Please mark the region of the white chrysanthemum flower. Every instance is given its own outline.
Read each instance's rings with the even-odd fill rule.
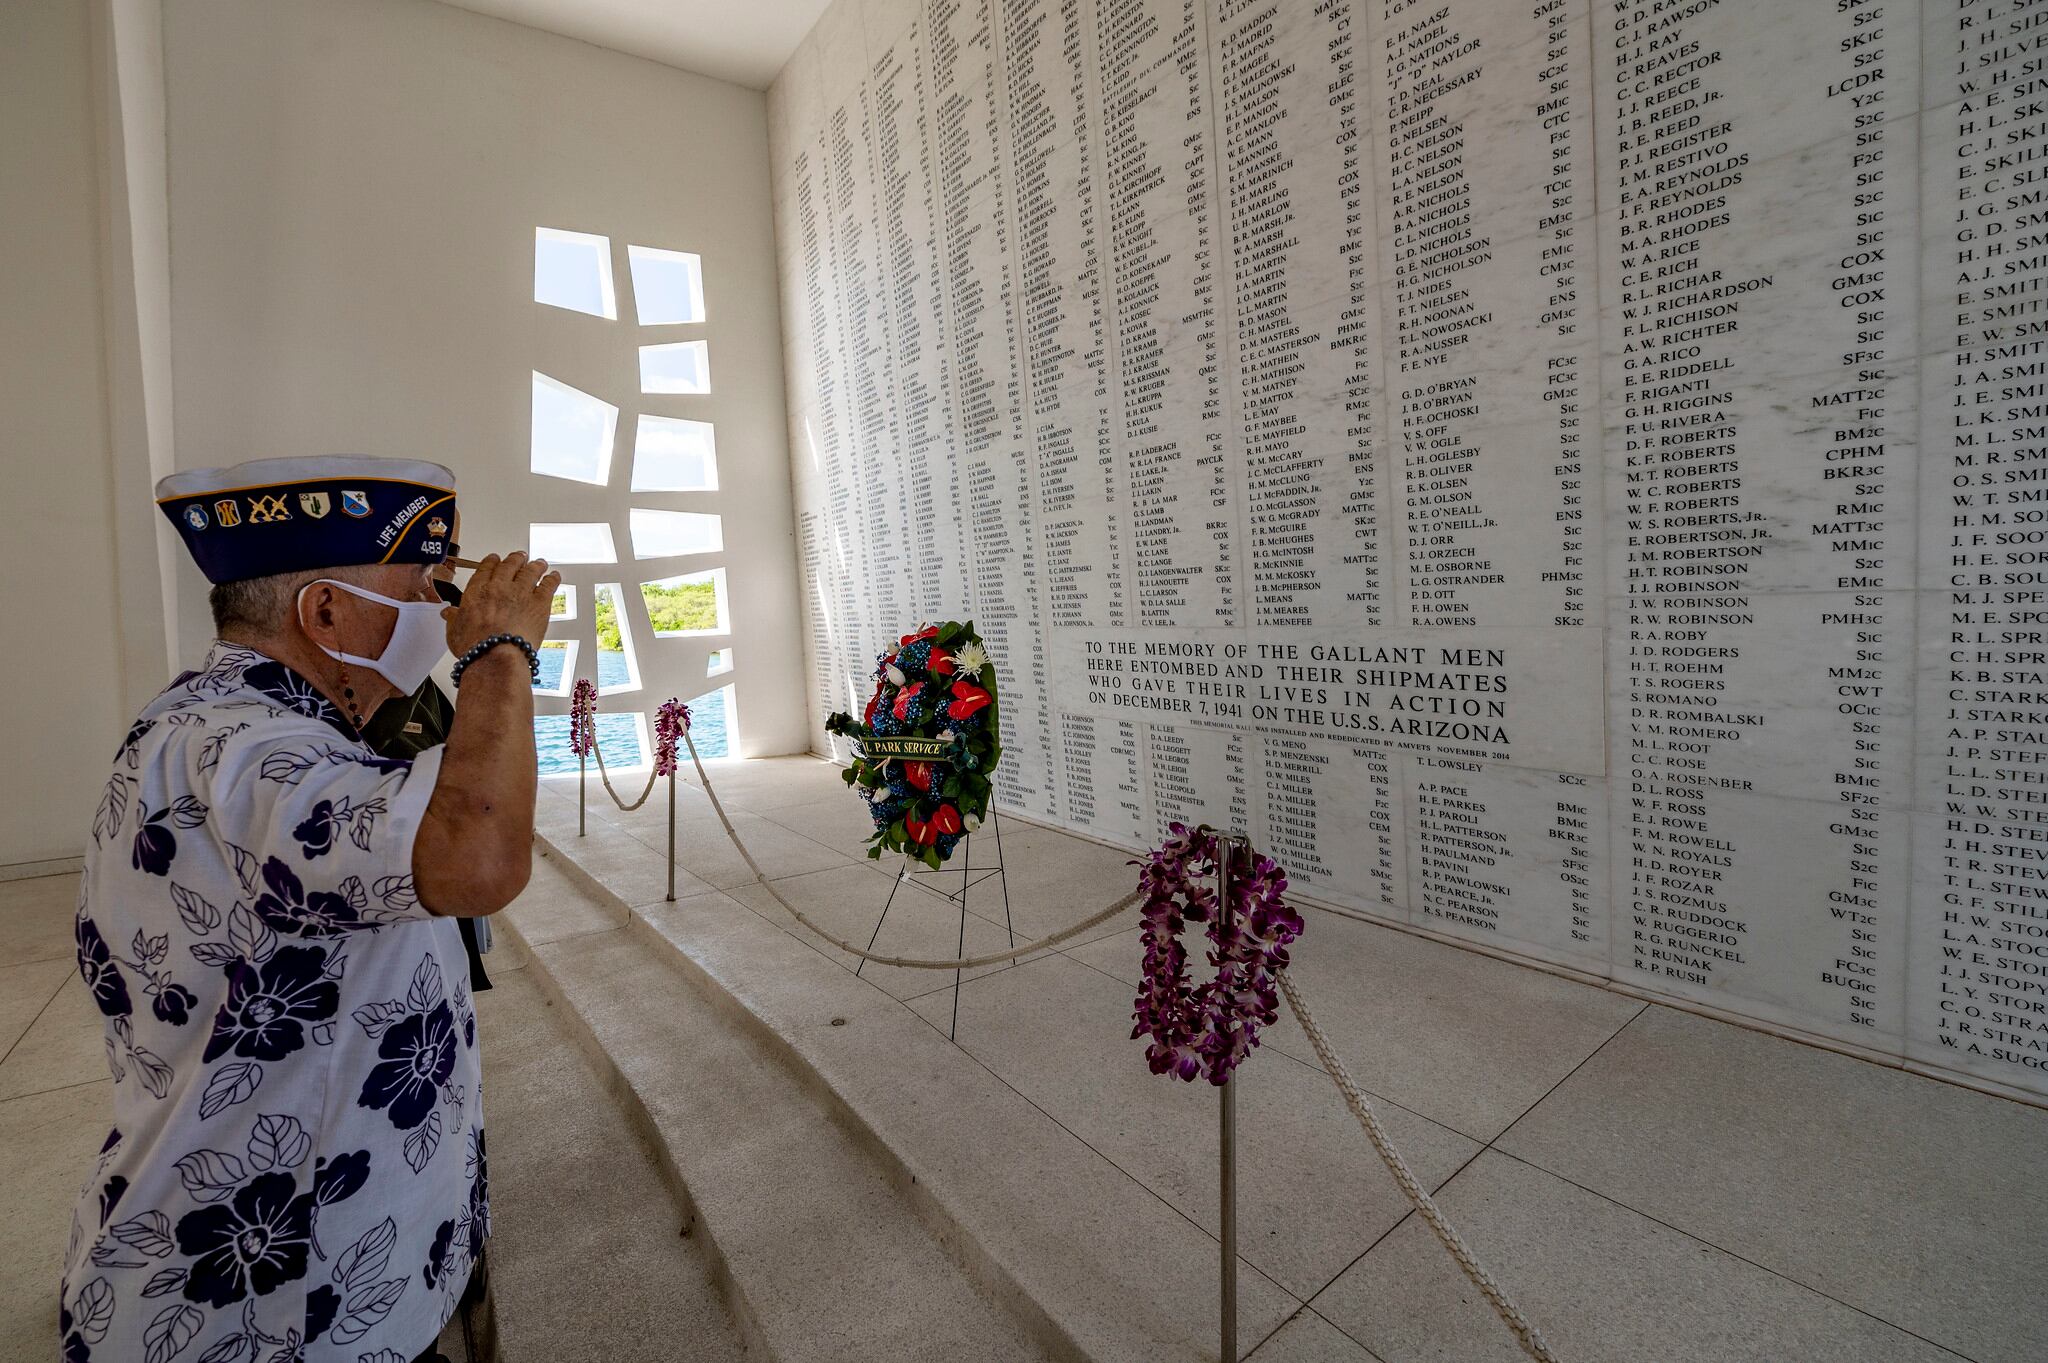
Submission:
[[[989,661],[988,655],[979,643],[970,642],[955,651],[955,658],[961,672],[969,676],[976,676]]]
[[[886,675],[891,684],[900,687],[904,686],[907,680],[906,675],[900,668],[892,663],[887,669]]]
[[[942,731],[936,736],[939,740],[949,742],[953,741],[957,736],[954,731],[949,728]]]

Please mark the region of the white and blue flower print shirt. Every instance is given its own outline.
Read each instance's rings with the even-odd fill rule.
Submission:
[[[114,1126],[79,1198],[62,1284],[60,1325],[65,1363],[293,1363],[334,1360],[407,1363],[430,1345],[448,1317],[489,1232],[477,1033],[457,922],[431,915],[412,892],[412,843],[439,771],[439,747],[410,763],[376,758],[305,678],[256,651],[217,642],[200,671],[183,675],[144,709],[116,753],[87,854],[75,929],[80,970],[102,1015],[114,1093]]]

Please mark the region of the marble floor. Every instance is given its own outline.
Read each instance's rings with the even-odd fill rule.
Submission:
[[[1473,1246],[1571,1363],[2038,1361],[2048,1343],[2048,1112],[1709,1020],[1338,915],[1311,912],[1295,970],[1348,1068],[1377,1101],[1396,1140]],[[1521,1355],[1399,1196],[1292,1022],[1283,1020],[1240,1074],[1241,1252],[1279,1300],[1242,1346],[1259,1363],[1323,1360],[1472,1363]],[[1181,1218],[1215,1232],[1214,1093],[1149,1075],[1128,1024],[1138,951],[1128,917],[1057,949],[968,977],[958,993],[958,1044],[976,1063]],[[54,1280],[73,1188],[103,1133],[108,1097],[97,1024],[70,965],[71,876],[0,883],[0,1222],[12,1231],[0,1256],[0,1359],[47,1357]],[[846,937],[873,932],[891,878],[860,857],[866,819],[830,766],[798,758],[715,765],[712,777],[748,844],[784,893]],[[964,936],[971,951],[1050,932],[1123,892],[1126,855],[1062,833],[1004,820],[1008,900],[977,890]],[[636,815],[611,812],[593,779],[588,836],[575,840],[574,777],[545,783],[542,822],[628,904],[659,906],[666,888],[667,807],[659,793]],[[679,791],[677,896],[683,904],[761,916],[848,970],[855,962],[811,938],[755,886],[695,790]],[[892,907],[878,945],[905,954],[951,955],[962,930],[957,911],[933,895],[907,894]],[[954,1023],[951,975],[868,967],[875,1007],[906,1010],[942,1033]]]

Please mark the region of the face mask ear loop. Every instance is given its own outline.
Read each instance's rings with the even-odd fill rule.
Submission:
[[[338,655],[330,653],[339,662],[339,680],[349,723],[358,734],[362,731],[366,722],[356,701],[356,695],[347,663]],[[332,581],[327,579],[320,579],[303,585],[295,599],[295,611],[301,606],[304,592],[321,581]],[[301,616],[300,625],[303,630],[306,624]]]

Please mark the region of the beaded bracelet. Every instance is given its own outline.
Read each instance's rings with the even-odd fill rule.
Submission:
[[[501,644],[512,644],[517,646],[525,653],[533,680],[537,681],[539,673],[539,663],[536,649],[530,642],[518,635],[507,633],[499,633],[487,637],[470,648],[455,664],[452,671],[452,681],[458,688],[466,668],[489,650]]]

